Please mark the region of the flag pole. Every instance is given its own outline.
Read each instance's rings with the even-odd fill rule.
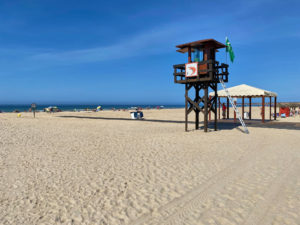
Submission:
[[[225,53],[225,61],[227,65],[227,44],[226,44]],[[225,41],[226,41],[227,41],[227,37],[226,36]],[[228,43],[226,42],[224,42],[226,43]]]

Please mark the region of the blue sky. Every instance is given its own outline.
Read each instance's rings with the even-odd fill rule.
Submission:
[[[300,25],[300,2],[287,0],[283,1],[270,0],[234,1],[97,1],[73,1],[39,0],[7,1],[1,0],[0,8],[0,104],[54,103],[59,104],[64,103],[129,104],[133,103],[156,104],[184,104],[184,86],[173,83],[173,70],[172,65],[186,62],[186,55],[175,52],[175,45],[202,39],[211,38],[224,42],[227,35],[230,39],[236,56],[235,61],[229,68],[230,73],[228,87],[244,83],[253,86],[277,92],[279,96],[279,101],[300,101],[300,67],[299,63]],[[225,51],[223,49],[217,56],[218,61],[225,62]]]

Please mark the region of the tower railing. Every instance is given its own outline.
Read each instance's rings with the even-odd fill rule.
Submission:
[[[174,74],[174,81],[175,83],[179,83],[186,84],[184,83],[204,82],[208,81],[211,82],[215,82],[219,83],[219,77],[222,77],[223,81],[226,82],[228,81],[228,65],[223,63],[221,64],[220,65],[218,61],[212,60],[205,60],[207,61],[202,61],[198,62],[198,76],[196,77],[185,77],[185,64],[179,64],[173,65],[174,71],[173,76]]]

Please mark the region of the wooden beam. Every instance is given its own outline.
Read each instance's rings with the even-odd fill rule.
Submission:
[[[244,121],[244,95],[242,98],[242,118]]]
[[[211,102],[211,96],[209,96],[209,104],[210,102],[209,109],[209,121],[211,121],[211,109],[212,105]]]
[[[188,86],[186,83],[185,88],[185,130],[187,133],[188,129],[188,100],[187,102],[188,94]]]
[[[203,97],[199,99],[197,103],[199,105],[202,101],[204,105],[204,101],[205,97],[204,95]]]
[[[200,108],[198,103],[193,101],[194,100],[191,100],[187,95],[187,98],[186,98],[189,103],[195,107],[193,108],[195,108],[200,111],[201,111],[201,108]]]
[[[209,108],[208,106],[208,112],[213,111],[215,113],[217,113],[217,110],[214,105],[217,100],[217,98],[218,97],[214,96],[211,98],[210,96],[208,104]]]
[[[265,96],[262,96],[262,109],[261,113],[262,117],[262,123],[266,122],[265,121]]]
[[[205,95],[204,104],[204,132],[207,132],[208,126],[208,86],[206,86],[204,90],[204,97]]]
[[[229,119],[229,99],[227,97],[227,119]]]
[[[190,106],[187,111],[188,116],[194,109],[193,105],[190,105]]]
[[[220,113],[221,114],[220,112],[221,108],[221,106],[220,97],[218,97],[219,107],[218,111],[219,117],[219,121],[221,117]]]
[[[215,91],[215,98],[214,102],[215,104],[215,115],[214,120],[215,118],[214,125],[214,129],[216,132],[217,128],[217,98],[218,100],[217,95],[218,97],[217,92],[217,84],[216,82]]]
[[[236,123],[236,111],[234,109],[234,123]],[[234,101],[234,104],[237,105],[237,103],[238,102]]]
[[[272,109],[271,111],[272,107],[271,105],[272,103],[272,98],[270,95],[269,100],[270,98],[270,102],[269,105],[270,103],[269,107],[269,111],[270,115],[269,114],[270,120],[271,122],[272,118],[272,116],[271,118],[272,114]]]
[[[252,115],[250,114],[252,114],[251,109],[252,99],[253,98],[249,97],[249,119],[251,120],[252,119]]]
[[[276,113],[277,109],[277,97],[274,97],[274,117],[275,115],[274,119],[276,120],[277,116],[277,111]]]
[[[189,45],[188,50],[188,63],[189,63],[193,62],[191,60],[191,47]]]
[[[199,129],[199,111],[197,108],[195,111],[196,116],[195,114],[195,128],[196,130]],[[197,103],[198,105],[199,103],[198,104],[199,97],[199,89],[198,85],[195,85],[195,100]]]

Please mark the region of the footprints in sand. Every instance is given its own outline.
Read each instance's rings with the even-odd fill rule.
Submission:
[[[299,154],[296,135],[294,132],[270,130],[269,134],[258,128],[253,128],[251,135],[246,136],[236,131],[219,131],[214,133],[192,132],[186,133],[182,131],[182,124],[134,123],[127,121],[116,121],[65,119],[51,116],[40,119],[32,124],[29,119],[19,120],[8,119],[1,121],[0,134],[0,224],[102,224],[112,225],[141,224],[145,225],[164,224],[196,225],[219,224],[299,224],[300,196]]]
[[[246,154],[234,164],[218,173],[203,184],[193,189],[189,192],[161,207],[153,213],[144,215],[132,223],[133,225],[142,224],[198,224],[202,221],[200,224],[262,224],[270,204],[276,204],[276,200],[281,189],[288,177],[292,175],[297,167],[295,161],[283,154],[272,156],[268,151],[261,151],[259,156],[254,152]],[[277,161],[279,156],[282,161],[275,167],[270,167],[268,162]],[[279,154],[278,151],[273,153]]]

